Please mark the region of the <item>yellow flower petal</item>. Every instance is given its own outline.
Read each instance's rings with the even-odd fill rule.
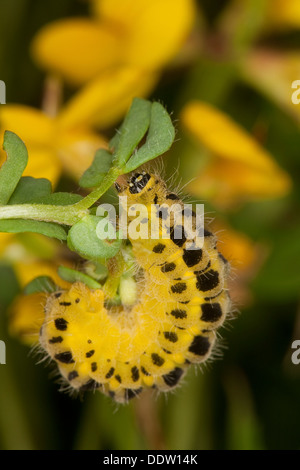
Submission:
[[[37,178],[45,178],[49,179],[52,183],[54,188],[57,183],[59,178],[62,170],[62,165],[53,149],[48,150],[46,144],[44,148],[37,148],[28,144],[27,147],[29,156],[28,160],[28,164],[23,174],[25,176],[31,176]]]
[[[70,284],[59,277],[57,273],[57,269],[60,263],[52,263],[44,261],[29,261],[25,262],[14,262],[14,269],[18,280],[21,286],[23,287],[35,278],[39,276],[47,276],[51,277],[58,286],[64,287],[68,287]],[[64,261],[62,264],[67,265]]]
[[[182,114],[183,123],[191,133],[211,154],[211,161],[199,176],[189,186],[189,190],[198,195],[210,198],[220,205],[227,205],[242,196],[247,198],[276,197],[285,195],[290,189],[291,181],[288,175],[276,164],[271,155],[256,142],[249,134],[222,112],[205,103],[199,102],[193,102],[186,106]]]
[[[180,49],[192,27],[195,17],[194,2],[190,0],[153,0],[150,2],[148,1],[146,6],[135,25],[131,25],[132,33],[129,38],[129,42],[128,49],[124,49],[125,60],[129,63],[137,65],[147,69],[162,67],[172,59]]]
[[[105,25],[89,19],[81,18],[71,18],[73,19],[60,20],[46,26],[39,32],[34,41],[32,47],[32,53],[35,60],[43,67],[51,71],[62,75],[66,80],[75,85],[81,85],[87,81],[96,77],[99,73],[115,64],[118,60],[121,50],[121,41],[113,29]]]
[[[30,107],[19,105],[7,105],[0,108],[0,140],[2,143],[5,130],[9,130],[15,132],[24,142],[28,151],[28,164],[24,172],[24,176],[31,176],[37,178],[47,178],[55,185],[61,173],[61,164],[57,158],[51,147],[55,137],[55,125],[54,120],[50,118],[40,111]],[[0,166],[6,159],[6,154],[2,149],[1,144],[0,153]]]
[[[267,17],[268,21],[273,25],[283,28],[300,28],[300,4],[299,0],[269,0],[269,9]]]
[[[12,335],[16,336],[26,344],[30,345],[36,343],[39,337],[39,331],[44,320],[44,311],[43,307],[46,300],[46,294],[42,293],[18,296],[11,308],[9,312],[9,330]],[[59,277],[57,273],[57,268],[59,264],[56,264],[44,261],[30,261],[26,262],[14,262],[14,269],[19,282],[22,288],[35,278],[42,275],[51,277],[57,285],[63,288],[69,288],[70,284]],[[65,261],[63,264],[66,265]]]
[[[19,338],[24,343],[28,345],[32,345],[39,342],[39,332],[45,317],[43,305],[46,299],[46,295],[42,293],[38,293],[26,296],[18,296],[12,305],[9,311],[9,331],[11,335]]]
[[[139,0],[138,2],[134,0],[91,0],[92,11],[99,19],[101,21],[105,20],[112,23],[127,24],[135,24],[136,21],[149,2],[149,0]]]
[[[145,97],[152,89],[158,80],[158,74],[154,73],[148,73],[129,67],[125,67],[104,74],[98,79],[93,81],[76,94],[66,105],[57,118],[58,125],[63,129],[69,129],[76,126],[89,125],[96,125],[100,128],[108,127],[116,123],[125,114],[134,96]]]
[[[91,164],[98,149],[107,147],[107,142],[103,137],[88,130],[82,129],[74,129],[62,133],[58,139],[57,147],[57,151],[59,158],[62,163],[65,170],[68,173],[77,180],[81,177],[84,172]]]
[[[195,18],[195,4],[193,0],[138,0],[106,0],[102,1],[96,1],[94,8],[100,18],[113,22],[125,31],[127,31],[127,38],[123,50],[125,64],[126,63],[134,65],[147,69],[156,69],[163,66],[173,58],[179,50],[191,29]]]
[[[297,91],[292,88],[292,83],[300,78],[300,53],[296,51],[283,53],[269,49],[257,49],[245,56],[242,62],[242,71],[245,80],[256,87],[282,108],[296,119],[300,124],[300,105],[295,105],[292,101],[292,94]]]
[[[236,270],[245,271],[252,267],[257,259],[257,247],[253,241],[246,235],[233,229],[227,225],[214,221],[213,226],[214,233],[216,233],[218,238],[218,248],[225,258],[229,261],[231,266]]]
[[[7,246],[11,241],[14,235],[10,233],[0,233],[0,255],[1,255]]]
[[[268,170],[274,167],[274,163],[270,155],[240,126],[232,120],[229,116],[207,103],[200,102],[192,102],[185,107],[182,114],[182,121],[186,128],[197,138],[202,142],[202,144],[217,156],[227,160],[242,162],[253,167]]]
[[[6,105],[0,107],[0,138],[2,143],[4,130],[10,130],[14,132],[24,141],[28,144],[33,143],[36,145],[45,145],[45,142],[51,142],[54,135],[54,121],[42,112],[31,107],[20,105]]]
[[[43,67],[55,73],[62,75],[66,80],[75,85],[81,85],[94,78],[98,75],[116,66],[130,65],[149,70],[158,69],[171,60],[179,50],[191,29],[195,19],[195,0],[162,0],[140,1],[130,0],[105,2],[95,2],[94,10],[99,19],[75,18],[60,20],[45,26],[36,36],[32,45],[32,53],[35,60]]]
[[[219,159],[215,160],[206,167],[197,178],[188,185],[188,189],[192,194],[212,200],[217,206],[225,208],[248,199],[255,200],[265,198],[283,197],[290,191],[291,183],[289,176],[282,171],[266,171],[253,168],[245,164],[237,162],[232,162]]]

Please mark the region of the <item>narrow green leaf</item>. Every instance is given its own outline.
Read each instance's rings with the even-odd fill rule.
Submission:
[[[116,154],[118,150],[119,145],[121,136],[123,131],[123,125],[122,123],[120,127],[116,132],[116,133],[112,138],[109,143],[109,150],[112,152],[110,153]]]
[[[75,251],[85,258],[93,260],[98,260],[100,261],[104,259],[110,258],[116,255],[120,249],[122,241],[118,239],[112,240],[104,240],[99,238],[97,234],[97,226],[102,219],[96,216],[88,215],[79,222],[72,226],[68,234],[68,245],[71,250]]]
[[[49,237],[56,238],[60,240],[67,240],[67,234],[64,228],[58,224],[47,222],[36,221],[32,220],[10,219],[4,219],[0,221],[0,232],[13,233],[19,233],[26,232],[39,233]]]
[[[85,188],[89,188],[99,186],[101,182],[104,178],[110,169],[112,164],[112,154],[108,151],[104,149],[99,149],[96,153],[92,164],[85,172],[80,179],[79,183],[81,187]]]
[[[26,167],[28,160],[28,155],[26,147],[22,140],[15,134],[9,131],[5,131],[4,138],[3,148],[7,154],[7,159],[0,169],[0,205],[6,205],[13,193]]]
[[[15,190],[9,200],[8,204],[18,204],[34,202],[39,203],[41,198],[46,197],[50,195],[52,190],[51,183],[48,179],[42,178],[37,179],[32,177],[22,177],[17,185]]]
[[[133,101],[130,109],[126,116],[121,128],[120,137],[117,137],[113,144],[117,146],[114,161],[118,166],[122,167],[128,160],[139,143],[145,135],[150,125],[151,109],[152,103],[143,99],[135,98]]]
[[[56,192],[58,193],[53,193],[47,196],[40,199],[39,202],[40,204],[64,206],[72,205],[78,202],[83,199],[83,197],[77,194],[64,192]]]
[[[66,281],[72,283],[77,282],[81,282],[85,284],[90,288],[92,289],[96,289],[101,288],[101,284],[100,284],[91,277],[83,273],[73,269],[62,266],[61,265],[58,269],[58,273],[61,278]]]
[[[127,173],[134,170],[143,164],[166,152],[171,146],[175,137],[175,130],[169,115],[162,105],[157,102],[153,102],[151,110],[151,119],[149,131],[147,136],[146,143],[140,148],[134,154],[130,159],[125,167],[124,172]]]
[[[54,281],[48,276],[39,276],[31,281],[25,286],[24,291],[24,295],[28,295],[36,293],[52,293],[56,291],[57,287]]]

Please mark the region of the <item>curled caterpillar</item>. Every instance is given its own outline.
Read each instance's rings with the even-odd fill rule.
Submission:
[[[229,264],[218,251],[216,238],[209,230],[204,230],[204,242],[202,248],[192,250],[187,248],[187,240],[184,235],[179,239],[174,237],[174,219],[170,227],[169,239],[144,239],[130,240],[136,261],[143,274],[143,279],[138,285],[138,298],[133,306],[108,307],[102,288],[93,290],[81,283],[76,283],[68,290],[63,290],[49,295],[45,309],[45,320],[40,333],[40,341],[42,346],[57,364],[62,376],[72,388],[81,391],[98,389],[118,402],[125,402],[139,394],[145,387],[166,391],[173,389],[180,381],[190,364],[202,363],[210,356],[216,337],[216,329],[222,325],[230,308],[230,300],[227,287]],[[176,194],[169,192],[160,177],[143,172],[134,174],[124,186],[115,185],[120,196],[127,196],[129,204],[141,203],[150,208],[151,204],[177,204],[183,209],[183,203]],[[165,216],[159,210],[156,215],[162,228]],[[190,216],[193,222],[196,215],[191,211]],[[150,224],[150,219],[143,222]]]

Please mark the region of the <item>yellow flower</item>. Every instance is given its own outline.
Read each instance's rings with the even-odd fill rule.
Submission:
[[[258,248],[252,240],[246,235],[233,229],[226,224],[222,222],[213,221],[212,226],[214,233],[216,233],[218,238],[218,248],[223,255],[229,262],[234,271],[239,273],[240,276],[242,272],[244,272],[251,270],[258,259]]]
[[[269,6],[268,4],[267,17],[268,21],[271,26],[273,26],[284,29],[285,28],[300,28],[300,4],[299,0],[268,0]]]
[[[61,254],[61,245],[52,239],[48,239],[39,234],[21,234],[15,235],[9,234],[10,238],[2,251],[2,257],[5,263],[9,263],[13,268],[19,285],[21,289],[38,276],[47,276],[54,280],[56,285],[67,289],[70,285],[59,277],[57,271],[60,264],[69,267],[73,267],[69,260],[64,259]],[[46,293],[34,293],[36,294],[25,295],[21,294],[17,296],[9,310],[8,324],[11,335],[16,337],[26,344],[31,345],[37,342],[39,331],[44,319],[44,313],[43,306],[46,299]],[[1,234],[2,238],[7,234]]]
[[[0,233],[0,256],[10,242],[13,236],[12,234],[8,233]]]
[[[194,0],[128,0],[92,0],[93,14],[92,18],[74,18],[59,20],[44,27],[37,35],[33,44],[33,55],[37,62],[51,72],[59,73],[68,81],[76,85],[81,85],[95,78],[108,69],[129,66],[144,70],[158,70],[170,61],[180,49],[192,27],[195,15],[195,7]]]
[[[157,72],[150,72],[127,66],[121,67],[116,70],[110,70],[103,73],[81,89],[67,102],[57,117],[60,126],[64,127],[78,127],[86,125],[97,126],[97,128],[104,129],[113,125],[123,118],[124,115],[129,108],[134,97],[143,97],[147,96],[157,83],[159,76]]]
[[[292,88],[293,82],[300,79],[300,55],[299,51],[280,52],[269,49],[256,49],[247,54],[243,59],[241,64],[241,68],[244,79],[251,85],[256,87],[300,123],[300,105],[296,105],[292,100],[292,95],[297,90]]]
[[[20,340],[25,344],[30,346],[38,343],[39,336],[39,332],[44,320],[44,315],[43,305],[46,299],[46,295],[42,293],[37,293],[26,296],[26,295],[17,296],[12,305],[9,312],[9,333]]]
[[[280,197],[287,194],[291,186],[291,181],[289,177],[277,164],[269,153],[256,142],[254,138],[243,129],[228,116],[219,110],[204,102],[194,101],[185,106],[182,113],[182,121],[187,130],[195,139],[198,146],[199,159],[201,155],[200,145],[208,154],[207,162],[198,176],[189,184],[188,189],[192,194],[212,200],[215,204],[225,207],[241,201],[243,199],[254,199]]]
[[[253,302],[253,295],[249,286],[250,281],[256,276],[266,259],[269,253],[268,247],[260,242],[255,242],[245,234],[234,229],[222,220],[217,219],[212,222],[211,227],[213,231],[218,237],[218,249],[229,262],[230,266],[229,289],[233,306],[239,308],[244,308]]]
[[[9,311],[9,330],[11,335],[17,337],[25,344],[32,345],[38,342],[39,332],[44,320],[44,304],[46,300],[46,293],[35,293],[28,295],[19,295],[13,303]],[[52,278],[57,285],[63,288],[69,288],[70,284],[62,280],[57,273],[59,262],[54,263],[45,261],[38,261],[30,259],[24,260],[12,264],[21,287],[23,287],[35,278],[39,276],[48,276]],[[63,264],[66,265],[65,261]]]
[[[51,118],[44,113],[36,109],[30,107],[19,105],[6,105],[1,107],[0,118],[0,141],[2,142],[5,129],[15,132],[25,143],[27,147],[29,156],[28,164],[23,175],[39,178],[48,178],[55,186],[64,168],[70,174],[77,179],[90,165],[97,149],[106,145],[104,138],[93,132],[88,127],[70,128],[61,125],[56,118]],[[6,156],[2,148],[0,151],[0,165],[5,161]]]
[[[45,26],[36,36],[32,45],[32,55],[36,62],[50,73],[58,75],[71,84],[83,87],[72,97],[58,117],[61,125],[68,126],[94,125],[101,129],[114,125],[123,117],[134,97],[147,97],[159,80],[161,71],[179,52],[193,25],[195,18],[195,0],[139,0],[91,0],[93,15],[89,18],[72,18],[60,20]]]

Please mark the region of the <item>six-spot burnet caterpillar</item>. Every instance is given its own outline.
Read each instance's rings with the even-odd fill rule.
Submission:
[[[204,242],[202,248],[190,249],[183,227],[181,238],[175,237],[174,219],[170,226],[169,239],[131,239],[133,254],[142,273],[142,279],[138,284],[137,301],[131,306],[108,306],[103,289],[92,289],[79,282],[73,284],[70,290],[59,291],[49,296],[45,309],[45,320],[40,333],[40,341],[43,348],[57,364],[62,375],[72,389],[81,391],[98,389],[118,402],[126,402],[137,395],[145,388],[155,388],[162,391],[167,391],[176,387],[190,364],[202,363],[210,356],[216,337],[216,329],[222,325],[230,309],[230,301],[227,285],[229,264],[218,251],[216,238],[209,230],[204,230]],[[120,196],[127,196],[129,204],[141,203],[150,208],[151,204],[177,204],[183,208],[183,203],[175,193],[168,192],[165,184],[159,176],[144,172],[134,174],[124,186],[115,184]],[[158,211],[157,215],[161,228],[164,222],[163,211]],[[195,215],[191,210],[190,217],[194,223]]]

